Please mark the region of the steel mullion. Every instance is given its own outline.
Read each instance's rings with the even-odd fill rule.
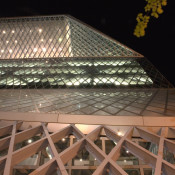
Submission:
[[[60,170],[62,175],[68,175],[68,174],[62,161],[61,160],[61,159],[56,149],[56,147],[55,147],[53,142],[50,136],[47,128],[45,124],[43,123],[42,122],[42,126],[46,137],[49,143],[49,145],[54,156]]]
[[[164,140],[167,135],[168,128],[165,128],[165,127],[161,129],[160,139],[159,143],[158,154],[155,170],[155,174],[157,175],[161,174],[162,170],[162,163],[164,151]]]
[[[17,126],[17,122],[14,122],[12,131],[11,138],[9,145],[8,154],[7,153],[7,158],[4,170],[4,175],[12,175],[12,167],[13,169],[12,164],[12,155],[14,147],[15,137],[16,131],[17,129],[16,124]]]

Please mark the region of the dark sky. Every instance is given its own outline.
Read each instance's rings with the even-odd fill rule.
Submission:
[[[69,14],[94,27],[117,40],[147,57],[158,69],[169,81],[175,85],[175,58],[174,54],[175,50],[174,45],[175,47],[175,0],[168,0],[168,5],[164,8],[165,12],[157,19],[152,19],[146,31],[146,36],[142,38],[137,38],[133,35],[133,31],[136,24],[136,17],[138,13],[143,11],[145,4],[145,0],[107,0],[101,1],[93,0],[80,0],[82,1],[74,0],[59,0],[55,1],[33,0],[15,0],[11,3],[10,1],[5,1],[5,4],[0,6],[0,17],[25,16],[46,15]]]

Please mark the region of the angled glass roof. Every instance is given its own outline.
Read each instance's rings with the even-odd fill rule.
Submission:
[[[141,56],[140,54],[125,46],[118,42],[111,39],[105,35],[72,18],[64,15],[59,15],[61,16],[45,17],[22,18],[6,19],[0,19],[0,59],[10,59],[33,58],[43,58],[66,57],[73,57],[106,56]]]
[[[170,116],[175,114],[174,105],[175,107],[175,90],[169,88],[174,88],[146,58],[138,53],[92,28],[71,17],[63,15],[57,16],[24,18],[0,19],[0,111],[35,112],[58,113],[92,115],[131,115]]]
[[[167,88],[172,86],[147,60],[146,58],[129,58],[107,57],[99,58],[101,57],[91,58],[92,57],[86,58],[75,58],[74,57],[67,59],[63,58],[37,59],[6,59],[0,61],[0,88],[70,88],[82,88],[80,89],[89,88],[118,88],[125,87],[134,88],[138,87],[147,88],[163,87]]]
[[[120,116],[175,116],[175,89],[160,89],[156,88],[152,89],[131,89],[127,88],[106,90],[105,88],[97,89],[21,89],[0,89],[0,111],[28,112],[43,113],[57,113],[61,114],[82,115],[104,115],[111,116],[109,115]]]

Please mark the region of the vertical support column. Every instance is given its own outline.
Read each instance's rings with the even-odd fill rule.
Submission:
[[[16,130],[16,126],[17,122],[15,121],[13,124],[12,132],[11,136],[10,145],[9,143],[9,148],[7,156],[7,158],[4,171],[4,175],[12,175],[13,169],[13,167],[11,165],[12,155],[14,146],[15,136]]]
[[[144,175],[144,171],[142,166],[140,166],[140,174],[143,175]]]
[[[41,157],[41,150],[38,154],[37,164],[36,162],[37,169],[40,165]]]
[[[139,164],[140,175],[144,175],[144,169],[143,171],[142,161],[139,159],[138,158]],[[137,140],[136,139],[136,143],[139,145],[139,141]]]
[[[37,169],[40,165],[41,161],[42,152],[41,150],[38,154],[37,164],[36,162]],[[44,136],[44,134],[41,134],[41,138],[45,137]]]
[[[71,175],[72,165],[72,161],[71,159],[68,163],[69,171],[69,175]],[[73,136],[71,134],[70,139],[70,148],[73,144]]]
[[[164,139],[167,135],[168,128],[163,127],[161,130],[161,135],[159,143],[158,155],[155,169],[155,174],[157,175],[161,175],[161,170],[162,164],[163,154],[164,140]]]

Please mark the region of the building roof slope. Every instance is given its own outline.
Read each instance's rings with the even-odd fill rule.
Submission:
[[[0,20],[0,68],[0,111],[33,112],[59,113],[92,115],[174,115],[174,87],[145,57],[129,48],[81,22],[69,16],[61,15],[56,16],[3,19]]]

